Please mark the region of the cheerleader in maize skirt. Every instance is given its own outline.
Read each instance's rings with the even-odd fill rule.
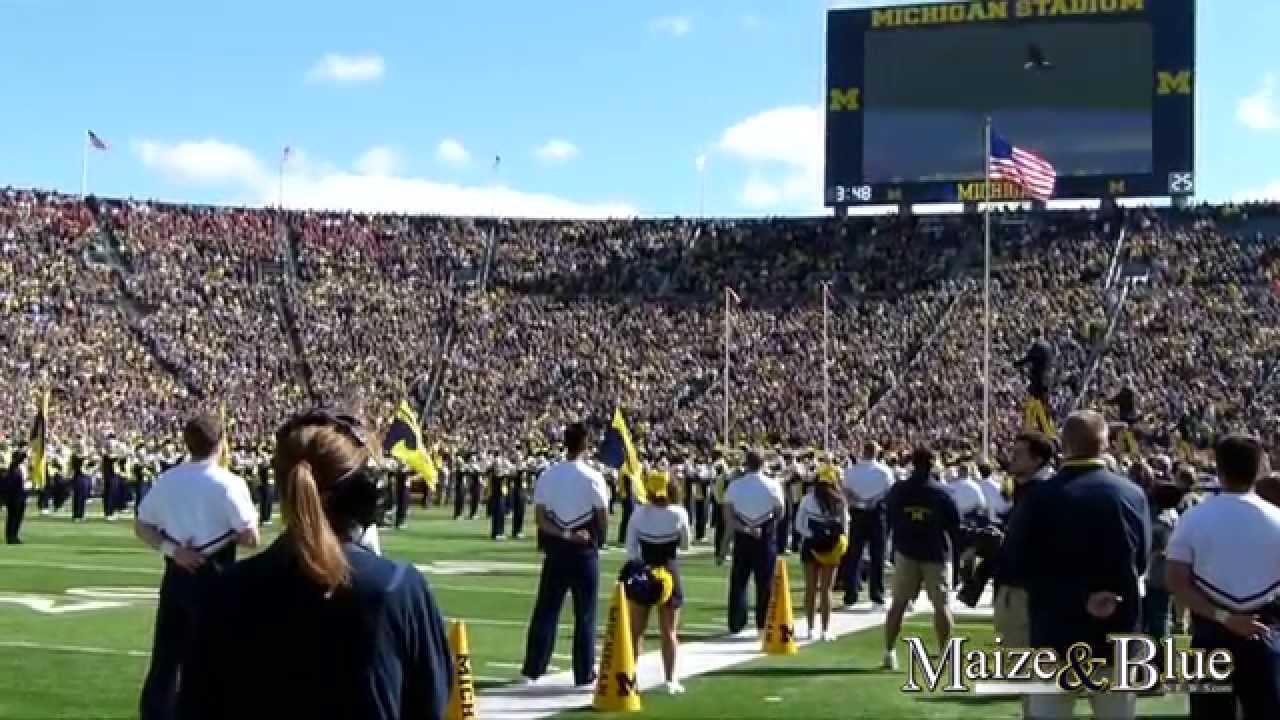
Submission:
[[[820,610],[822,628],[821,639],[828,642],[834,639],[829,630],[831,611],[831,593],[836,573],[848,545],[848,513],[845,499],[839,487],[839,473],[833,465],[825,462],[818,470],[817,479],[812,488],[802,499],[795,516],[795,532],[802,537],[801,552],[805,577],[805,610],[807,621],[806,640],[814,640],[815,610]]]
[[[677,665],[679,616],[683,600],[677,553],[690,547],[690,525],[686,510],[673,498],[674,490],[667,472],[650,470],[646,475],[644,484],[650,502],[636,507],[627,528],[625,547],[628,559],[620,574],[629,603],[633,646],[636,656],[640,655],[644,633],[652,610],[658,608],[662,655],[667,689],[670,694],[684,693],[684,687],[679,683]]]

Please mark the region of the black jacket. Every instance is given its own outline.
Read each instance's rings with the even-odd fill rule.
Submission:
[[[1051,478],[1055,472],[1053,466],[1044,466],[1033,475],[1025,483],[1015,484],[1013,492],[1013,503],[1005,522],[1005,540],[995,561],[994,584],[998,587],[1004,586],[1025,587],[1026,570],[1020,565],[1026,554],[1015,544],[1014,537],[1020,542],[1026,533],[1025,524],[1027,504],[1025,501],[1028,495],[1035,490],[1035,486]]]

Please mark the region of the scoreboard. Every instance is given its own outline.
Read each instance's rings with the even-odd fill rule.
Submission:
[[[1188,196],[1194,194],[1194,0],[985,0],[828,11],[827,21],[825,124],[825,204],[832,205],[980,202],[986,189],[983,127],[989,115],[996,132],[1015,146],[1034,151],[1055,166],[1058,177],[1054,198],[1075,198]],[[991,200],[1024,200],[1018,185],[992,182]]]

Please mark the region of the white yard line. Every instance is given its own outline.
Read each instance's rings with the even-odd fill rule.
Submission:
[[[26,641],[0,641],[0,647],[39,650],[88,654],[139,657],[149,657],[150,653],[145,651],[112,649],[106,648],[49,644]]]

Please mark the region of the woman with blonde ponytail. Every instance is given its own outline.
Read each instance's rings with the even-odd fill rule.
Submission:
[[[443,620],[424,578],[411,564],[388,561],[361,543],[367,529],[375,523],[380,495],[371,466],[376,446],[355,417],[329,409],[316,409],[294,416],[277,431],[273,468],[280,488],[285,530],[268,549],[228,570],[218,584],[193,647],[189,676],[185,665],[180,706],[183,719],[310,717],[333,719],[416,720],[443,718],[451,683],[452,664]],[[265,673],[241,672],[250,652],[253,666],[271,669]]]

